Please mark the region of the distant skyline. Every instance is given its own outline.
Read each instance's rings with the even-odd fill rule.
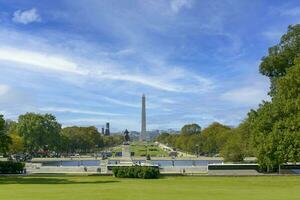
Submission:
[[[133,130],[139,131],[141,122],[141,96],[144,92],[147,97],[147,129],[180,129],[185,123],[197,123],[204,127],[215,121],[233,126],[242,121],[251,108],[256,108],[262,100],[268,100],[269,80],[261,75],[258,68],[261,58],[267,54],[268,48],[279,42],[280,36],[286,32],[289,25],[298,23],[300,18],[300,2],[295,0],[281,1],[254,0],[250,1],[232,0],[207,1],[201,0],[158,0],[154,1],[140,0],[88,0],[34,1],[0,0],[0,112],[6,118],[16,120],[19,115],[28,112],[53,113],[64,126],[76,125],[101,127],[110,121],[112,131]]]

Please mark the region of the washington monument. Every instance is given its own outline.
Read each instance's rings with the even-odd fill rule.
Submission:
[[[144,94],[143,93],[142,100],[142,105],[141,126],[140,141],[146,140],[147,139],[146,136],[146,98]]]

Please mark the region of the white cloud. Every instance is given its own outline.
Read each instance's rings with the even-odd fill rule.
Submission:
[[[32,96],[28,95],[28,93],[19,90],[19,89],[9,85],[1,84],[0,85],[0,105],[1,113],[5,115],[5,118],[15,120],[19,114],[30,111],[35,110],[32,106],[33,99]],[[19,77],[15,77],[15,80],[18,80]],[[0,78],[2,78],[1,75]]]
[[[181,9],[186,8],[191,8],[192,4],[192,0],[171,0],[170,4],[171,8],[172,11],[176,13],[178,13]]]
[[[22,67],[37,69],[45,69],[64,72],[69,72],[77,74],[85,74],[88,72],[84,70],[80,68],[79,68],[77,64],[68,60],[65,58],[45,53],[41,53],[27,50],[13,48],[5,47],[0,47],[0,60],[2,60],[14,62],[22,64],[31,65],[29,66],[24,66]]]
[[[91,125],[98,126],[102,126],[109,120],[106,118],[76,118],[72,119],[60,120],[63,122],[64,126],[69,126],[76,125],[87,126]],[[127,117],[128,118],[121,118],[113,119],[109,119],[110,125],[112,130],[116,130],[120,131],[120,127],[123,127],[122,131],[126,128],[130,130],[136,130],[136,126],[137,128],[139,124],[139,121],[135,119],[131,119]]]
[[[102,97],[102,99],[110,103],[117,105],[129,107],[134,108],[141,108],[141,106],[140,102],[136,102],[132,103],[123,101],[116,99],[115,99],[108,97]],[[147,101],[147,109],[154,109],[160,107],[160,106],[161,105],[157,104],[150,102]]]
[[[93,115],[108,116],[122,116],[123,114],[114,113],[102,112],[93,111],[77,109],[70,108],[56,107],[43,107],[45,108],[40,108],[41,111],[48,112],[54,112],[59,113],[57,112],[66,113],[83,114],[89,115]]]
[[[211,89],[214,83],[209,79],[189,72],[183,69],[167,70],[165,75],[159,71],[153,74],[145,72],[143,73],[136,73],[121,69],[118,65],[109,62],[100,64],[91,64],[91,62],[81,61],[85,64],[81,64],[71,61],[67,57],[55,55],[45,52],[42,53],[34,51],[8,47],[0,47],[0,60],[18,63],[21,64],[13,67],[19,67],[34,70],[46,70],[54,72],[69,73],[76,75],[83,75],[94,80],[103,80],[103,79],[115,81],[122,81],[136,83],[157,89],[172,92],[202,92]],[[86,68],[80,67],[84,65]]]
[[[161,99],[162,104],[163,103],[170,104],[175,104],[176,102],[177,101],[170,99],[165,98]]]
[[[139,104],[129,103],[115,99],[107,97],[103,97],[102,99],[109,102],[110,103],[116,104],[117,105],[125,106],[129,107],[138,108],[141,106]]]
[[[166,74],[162,73],[158,74],[148,74],[145,70],[145,73],[135,74],[127,72],[121,73],[118,71],[108,73],[102,72],[100,73],[101,78],[113,80],[127,81],[137,83],[157,89],[165,91],[174,92],[186,93],[201,92],[205,92],[212,89],[214,86],[213,81],[207,78],[187,72],[184,70],[176,74],[167,72]]]
[[[0,83],[0,96],[2,96],[6,94],[9,90],[10,89],[9,86],[5,85],[1,85]]]
[[[28,24],[31,23],[35,22],[39,22],[41,21],[41,17],[40,16],[35,8],[31,8],[33,9],[26,10],[24,11],[18,10],[14,12],[12,20],[16,23]]]
[[[101,74],[101,77],[105,79],[116,80],[126,81],[133,82],[152,87],[157,89],[162,90],[173,92],[183,92],[182,88],[177,84],[173,84],[169,82],[165,81],[159,77],[153,76],[152,77],[143,75],[144,74],[136,74],[124,73],[120,73],[116,72],[118,73],[105,73]]]
[[[259,86],[257,87],[245,87],[228,91],[221,95],[221,99],[235,103],[240,104],[242,104],[246,106],[253,106],[257,105],[263,100],[268,100],[271,98],[267,95],[267,91],[263,87]]]

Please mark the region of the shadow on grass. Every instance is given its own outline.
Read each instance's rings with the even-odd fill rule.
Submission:
[[[79,180],[77,181],[64,178],[60,178],[42,177],[0,177],[0,185],[9,184],[98,184],[115,183],[120,181],[107,180],[91,181],[81,181]]]

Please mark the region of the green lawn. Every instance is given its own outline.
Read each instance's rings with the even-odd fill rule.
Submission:
[[[130,148],[131,152],[134,152],[134,155],[137,156],[146,156],[147,154],[151,156],[152,157],[167,157],[168,155],[169,154],[157,146],[152,143],[150,143],[147,145],[146,145],[143,143],[137,142],[135,142],[131,144]],[[122,150],[121,148],[117,148],[114,152],[121,152]]]
[[[148,154],[148,155],[156,157],[167,156],[168,156],[168,153],[162,150],[162,149],[155,145],[151,143],[150,143],[147,145],[146,145],[142,143],[135,143],[131,145],[131,151],[134,152],[135,152],[135,156],[144,156]]]
[[[88,200],[151,200],[155,199],[160,200],[232,200],[288,200],[292,199],[296,200],[300,199],[300,177],[295,176],[277,177],[182,177],[168,177],[156,180],[117,179],[112,177],[90,176],[48,176],[9,177],[0,177],[0,199],[7,200]]]

